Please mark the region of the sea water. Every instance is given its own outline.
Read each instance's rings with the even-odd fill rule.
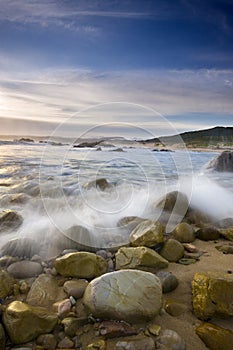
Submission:
[[[218,154],[214,152],[195,152],[186,150],[171,152],[156,152],[150,149],[142,147],[133,148],[124,146],[119,152],[113,147],[103,147],[98,151],[94,148],[75,148],[71,145],[62,145],[58,146],[40,143],[34,143],[22,144],[13,143],[0,145],[0,210],[11,209],[16,211],[23,216],[23,224],[17,229],[7,233],[1,232],[0,245],[12,238],[28,236],[34,238],[39,242],[49,236],[51,242],[57,231],[63,233],[74,225],[80,225],[88,229],[98,242],[100,247],[104,246],[104,236],[117,236],[119,229],[117,224],[120,219],[129,216],[135,216],[156,219],[151,215],[157,201],[167,193],[174,190],[178,190],[186,194],[192,207],[196,208],[218,219],[233,217],[233,187],[232,174],[207,171],[206,164]],[[112,187],[104,191],[93,186],[86,190],[84,184],[105,177]],[[23,201],[13,199],[17,194],[22,194]]]

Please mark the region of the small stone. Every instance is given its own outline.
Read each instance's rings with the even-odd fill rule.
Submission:
[[[184,341],[178,333],[172,330],[168,329],[167,329],[163,331],[162,331],[157,341],[157,344],[160,345],[165,345],[168,349],[177,350],[185,350],[186,348],[185,342]]]
[[[196,263],[197,260],[192,258],[183,258],[179,260],[178,263],[184,265],[188,265]]]
[[[64,291],[70,296],[72,296],[77,299],[82,298],[83,295],[86,288],[88,284],[88,281],[84,279],[71,279],[73,280],[66,281],[64,284]]]
[[[65,335],[71,338],[73,338],[78,330],[82,324],[80,324],[80,320],[78,318],[74,317],[65,317],[61,322],[64,327],[64,329]]]
[[[70,296],[69,299],[72,306],[75,306],[76,302],[75,298],[72,296]]]
[[[40,335],[37,339],[37,344],[42,346],[44,349],[48,350],[52,350],[56,349],[57,343],[57,341],[54,335],[52,334],[42,334],[44,335]]]
[[[105,350],[106,348],[106,344],[104,340],[97,340],[99,341],[95,341],[95,342],[88,345],[84,350]]]
[[[74,342],[70,339],[67,337],[66,337],[60,341],[57,346],[60,349],[72,349],[74,346]]]
[[[153,339],[149,337],[136,337],[138,338],[131,337],[130,340],[118,341],[116,344],[116,348],[119,350],[154,350],[156,349],[155,344]]]
[[[209,323],[203,323],[203,324],[196,328],[196,333],[210,350],[232,350],[233,338],[233,333],[231,330],[225,329],[216,325]]]
[[[204,227],[196,231],[196,237],[201,240],[206,241],[217,240],[219,238],[220,234],[220,233],[216,228],[212,227]]]
[[[160,281],[162,285],[162,289],[163,293],[168,293],[176,289],[179,283],[178,279],[177,278],[173,273],[165,271],[160,271],[156,273],[157,277],[159,277]]]
[[[175,239],[182,243],[190,243],[194,241],[195,239],[195,235],[194,230],[191,225],[188,224],[184,222],[177,224],[174,230],[173,235]]]
[[[4,329],[1,323],[0,324],[0,350],[5,350],[6,337],[5,334]]]
[[[70,299],[64,299],[64,300],[56,302],[53,306],[53,310],[56,312],[57,312],[59,318],[62,319],[64,318],[70,313],[72,305],[71,306]]]
[[[160,255],[170,262],[176,262],[182,258],[184,254],[184,248],[183,246],[178,240],[174,239],[168,239],[164,244],[164,245],[161,251],[160,250]]]
[[[159,335],[161,330],[161,326],[160,326],[156,324],[153,324],[149,326],[148,329],[149,333],[155,336],[158,336]]]
[[[11,264],[7,269],[7,270],[14,278],[21,279],[28,278],[32,277],[37,276],[42,273],[42,265],[37,262],[36,262],[25,260],[17,262]]]
[[[172,316],[176,317],[181,315],[185,313],[188,309],[187,306],[181,303],[177,302],[173,300],[167,300],[165,301],[165,305],[164,307],[166,312]]]
[[[231,243],[229,244],[222,244],[215,246],[215,248],[225,254],[233,254],[233,244]]]
[[[163,227],[158,221],[144,220],[135,227],[135,228],[131,233],[129,238],[131,245],[135,247],[140,246],[150,247],[148,248],[154,247],[159,243],[163,242],[163,235],[164,229]]]
[[[129,336],[137,334],[137,331],[132,327],[126,323],[122,321],[121,322],[111,321],[104,321],[99,324],[99,331],[100,335],[107,339],[110,338],[112,338],[124,336]]]

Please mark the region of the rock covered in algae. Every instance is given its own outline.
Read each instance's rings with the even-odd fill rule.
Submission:
[[[166,268],[168,265],[168,261],[166,260],[152,249],[145,247],[123,247],[118,250],[115,256],[116,260],[116,270],[125,269],[135,269],[152,271],[153,270],[158,270],[162,268]]]
[[[201,319],[206,320],[211,317],[215,314],[219,314],[227,316],[233,316],[233,275],[227,274],[218,273],[210,272],[205,272],[201,273],[196,273],[193,280],[192,285],[192,297],[193,309],[196,316]]]
[[[196,328],[196,332],[201,339],[210,350],[232,350],[233,340],[233,332],[224,328],[218,326],[210,323],[203,323],[203,324]]]
[[[132,246],[140,246],[153,247],[157,245],[159,243],[163,242],[163,233],[164,229],[162,225],[158,221],[144,220],[143,222],[139,223],[131,233],[129,238]]]
[[[76,253],[70,253],[56,259],[54,263],[54,266],[59,274],[68,277],[85,278],[90,279],[99,276],[107,271],[107,263],[105,259],[93,253],[87,252],[78,252]]]
[[[44,333],[48,333],[53,330],[57,323],[57,314],[47,311],[47,309],[40,307],[32,307],[27,304],[20,301],[15,301],[8,305],[4,313],[3,318],[4,325],[10,338],[11,342],[15,344],[19,344],[27,342],[32,340],[39,335]]]
[[[123,320],[127,322],[140,322],[140,321],[153,319],[159,312],[162,306],[162,289],[160,281],[158,277],[151,273],[138,270],[121,270],[105,274],[91,281],[84,292],[83,302],[89,312],[93,314],[95,317],[119,320]]]

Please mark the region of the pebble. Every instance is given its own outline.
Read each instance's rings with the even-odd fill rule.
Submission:
[[[156,274],[158,278],[159,276],[160,281],[162,285],[162,289],[163,293],[168,293],[176,289],[179,283],[178,279],[177,278],[173,273],[165,271],[160,271]]]
[[[60,341],[57,346],[60,349],[72,349],[74,346],[74,342],[70,339],[67,337],[66,337]]]
[[[185,350],[186,348],[185,342],[184,341],[178,333],[172,330],[168,329],[167,329],[163,331],[162,331],[157,341],[158,345],[161,344],[166,346],[170,349],[175,350]]]
[[[73,279],[65,282],[63,288],[66,293],[70,296],[74,297],[76,299],[82,298],[83,295],[88,284],[88,281],[85,279]]]
[[[37,276],[42,273],[42,265],[37,262],[36,262],[25,260],[17,262],[11,264],[7,269],[8,273],[9,273],[15,278],[19,279],[23,279],[32,277]]]

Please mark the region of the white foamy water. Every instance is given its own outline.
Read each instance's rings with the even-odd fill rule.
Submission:
[[[0,145],[1,156],[0,179],[0,210],[9,209],[15,210],[23,216],[23,225],[15,231],[10,233],[1,233],[0,245],[13,237],[29,236],[41,242],[47,238],[53,239],[59,232],[63,232],[74,225],[82,225],[88,229],[100,247],[105,245],[106,239],[116,241],[119,234],[118,221],[127,216],[136,216],[156,219],[157,212],[153,212],[154,204],[162,196],[166,193],[176,189],[187,194],[192,206],[218,219],[233,217],[233,189],[232,174],[223,173],[205,172],[205,166],[216,154],[209,152],[187,152],[183,151],[169,152],[156,152],[143,148],[124,148],[124,152],[115,152],[113,148],[105,148],[100,151],[93,149],[81,149],[70,146],[47,146],[42,144],[14,145]],[[83,188],[84,183],[103,177],[107,179],[113,186],[105,191],[94,188],[87,189]],[[14,196],[21,193],[27,195],[25,203],[14,202]]]

